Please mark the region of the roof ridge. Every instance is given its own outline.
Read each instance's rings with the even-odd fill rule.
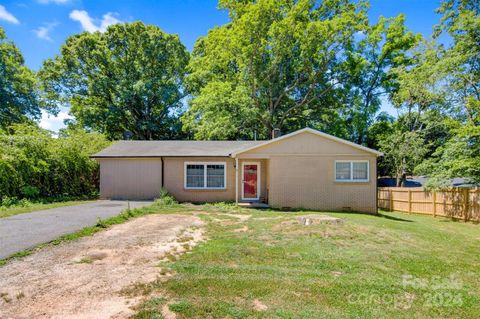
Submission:
[[[267,140],[117,140],[113,142],[265,142],[269,140]]]
[[[161,157],[176,156],[180,157],[185,156],[193,156],[200,157],[209,156],[228,157],[232,152],[262,144],[266,141],[243,140],[225,141],[218,140],[214,141],[210,140],[119,140],[97,153],[91,156],[93,158],[138,157]]]

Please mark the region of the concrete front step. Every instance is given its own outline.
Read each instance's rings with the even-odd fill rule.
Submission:
[[[269,205],[265,203],[255,202],[240,202],[239,201],[238,206],[248,208],[263,208],[263,209],[271,207]]]

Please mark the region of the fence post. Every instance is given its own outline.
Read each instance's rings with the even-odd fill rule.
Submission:
[[[465,201],[464,208],[464,218],[465,222],[468,221],[469,207],[469,189],[467,188],[465,189],[464,190],[464,203]]]
[[[408,212],[411,213],[412,211],[412,193],[410,188],[408,191]]]
[[[437,202],[436,197],[436,190],[434,190],[433,193],[433,217],[436,217],[436,207],[437,203],[435,202]]]
[[[391,189],[388,190],[389,194],[389,210],[392,211],[393,211],[393,197],[392,199],[393,193]]]

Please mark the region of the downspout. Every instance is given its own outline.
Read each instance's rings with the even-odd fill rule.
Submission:
[[[161,187],[163,190],[164,186],[164,164],[163,157],[160,157],[161,161]]]
[[[235,158],[235,199],[237,206],[238,204],[238,158]]]

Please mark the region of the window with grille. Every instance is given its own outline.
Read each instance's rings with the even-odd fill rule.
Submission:
[[[360,182],[369,182],[369,161],[335,161],[335,181]]]
[[[226,163],[185,163],[185,188],[190,189],[225,189],[226,179]]]

